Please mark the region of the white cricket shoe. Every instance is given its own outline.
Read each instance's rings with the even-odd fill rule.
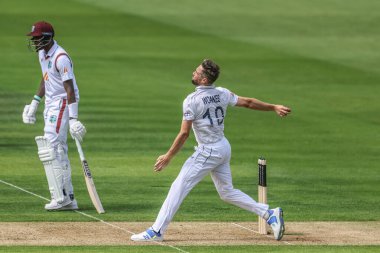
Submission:
[[[57,210],[77,210],[79,209],[78,206],[76,199],[75,199],[69,204],[64,206]]]
[[[156,232],[151,228],[148,228],[147,230],[141,233],[132,235],[131,238],[131,240],[136,241],[163,241],[163,237],[160,233]]]
[[[63,203],[59,203],[54,199],[52,199],[50,203],[45,205],[45,209],[49,211],[53,211],[68,210],[76,210],[79,208],[75,199],[73,201],[69,198],[66,198]]]
[[[268,210],[269,217],[267,221],[267,222],[271,227],[273,231],[274,235],[274,238],[277,240],[281,240],[281,239],[283,236],[285,231],[285,227],[283,217],[283,212],[281,208],[280,207],[276,207],[278,208]]]

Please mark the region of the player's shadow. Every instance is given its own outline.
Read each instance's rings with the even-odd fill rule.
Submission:
[[[104,207],[106,213],[131,213],[145,210],[159,210],[159,206],[154,205],[149,203],[110,203],[112,204],[103,203],[103,207]],[[84,205],[80,205],[79,211],[91,211],[95,210],[94,206],[91,204],[82,204]]]

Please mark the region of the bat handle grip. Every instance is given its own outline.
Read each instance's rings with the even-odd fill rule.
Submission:
[[[81,161],[84,161],[85,159],[84,153],[82,149],[80,141],[77,139],[75,138],[74,137],[77,148],[80,158]]]

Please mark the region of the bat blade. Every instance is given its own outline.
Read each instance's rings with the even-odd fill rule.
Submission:
[[[101,202],[96,190],[96,189],[92,176],[88,163],[86,160],[83,160],[82,162],[82,166],[85,178],[85,180],[89,195],[94,206],[99,214],[105,213],[104,209]]]

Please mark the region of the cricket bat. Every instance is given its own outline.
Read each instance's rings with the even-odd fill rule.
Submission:
[[[75,140],[77,148],[80,158],[84,174],[85,180],[89,195],[91,199],[94,206],[99,214],[105,213],[102,204],[98,195],[96,189],[92,176],[89,166],[85,158],[84,153],[81,146],[81,144],[75,137]]]

